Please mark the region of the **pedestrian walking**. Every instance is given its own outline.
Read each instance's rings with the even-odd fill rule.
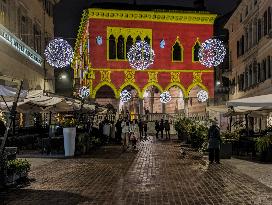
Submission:
[[[161,139],[163,139],[163,135],[164,125],[163,119],[161,119],[160,126],[161,135]]]
[[[143,127],[143,122],[140,118],[138,123],[139,131],[139,136],[141,141],[143,137],[143,129],[144,125]]]
[[[147,126],[147,122],[144,122],[144,127],[145,139],[147,139],[147,133],[148,127]]]
[[[111,134],[111,125],[109,121],[107,120],[105,120],[103,127],[103,132],[104,142],[107,144],[109,141]]]
[[[130,124],[128,119],[126,119],[126,120],[122,122],[121,127],[122,125],[122,143],[123,151],[124,151],[128,148],[129,142],[130,128]]]
[[[156,139],[158,139],[160,128],[160,126],[158,120],[156,120],[155,123]]]
[[[214,161],[219,164],[220,162],[220,145],[221,141],[220,134],[220,129],[218,125],[217,124],[217,120],[215,119],[212,124],[208,131],[208,139],[209,161],[211,165]]]
[[[170,125],[168,120],[165,120],[164,128],[165,130],[166,135],[166,139],[170,140]]]
[[[121,143],[122,139],[121,134],[122,136],[122,126],[121,125],[123,120],[120,118],[119,118],[116,123],[115,125],[116,133],[116,141],[117,143]]]
[[[135,119],[132,121],[132,123],[130,127],[130,140],[132,144],[133,149],[136,150],[136,146],[139,135],[139,127]]]

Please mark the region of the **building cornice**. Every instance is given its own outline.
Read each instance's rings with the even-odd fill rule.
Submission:
[[[150,11],[128,10],[106,9],[94,8],[90,8],[88,9],[89,19],[97,19],[118,20],[122,20],[145,21],[160,22],[173,23],[196,24],[204,24],[213,25],[217,15],[215,14],[201,12],[197,12],[191,11],[192,12],[184,11]]]

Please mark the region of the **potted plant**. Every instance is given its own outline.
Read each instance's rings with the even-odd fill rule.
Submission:
[[[256,140],[255,147],[256,145],[256,150],[261,153],[261,160],[264,161],[272,161],[272,135],[266,135],[264,136],[258,137]]]
[[[7,183],[10,184],[14,184],[18,179],[25,178],[27,177],[28,173],[30,170],[30,164],[27,160],[19,159],[16,159],[12,160],[8,160],[7,163]]]
[[[76,120],[72,117],[65,117],[63,122],[62,124],[63,130],[64,142],[64,146],[65,156],[74,156],[75,150],[75,146],[76,128]]]

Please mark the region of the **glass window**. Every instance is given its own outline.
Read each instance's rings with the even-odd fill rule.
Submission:
[[[126,53],[128,53],[130,49],[133,44],[133,38],[130,36],[127,37],[126,46]],[[127,54],[126,57],[127,59]]]
[[[195,61],[199,61],[199,57],[198,54],[200,47],[199,43],[197,42],[194,47],[193,50],[193,60]]]
[[[117,47],[117,58],[120,59],[125,59],[124,52],[124,40],[123,36],[119,36],[118,38]]]
[[[109,58],[110,59],[116,59],[116,43],[115,38],[112,34],[109,38],[109,51],[108,49],[109,53],[108,52],[109,56],[108,54]]]
[[[173,61],[182,61],[182,49],[179,43],[177,41],[172,48],[172,57]]]

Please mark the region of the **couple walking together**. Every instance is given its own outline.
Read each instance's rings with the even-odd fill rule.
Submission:
[[[122,129],[122,133],[123,149],[124,151],[129,148],[130,142],[134,150],[136,149],[136,144],[138,140],[139,136],[139,127],[136,120],[134,120],[131,122],[128,120],[124,120],[121,124]]]

